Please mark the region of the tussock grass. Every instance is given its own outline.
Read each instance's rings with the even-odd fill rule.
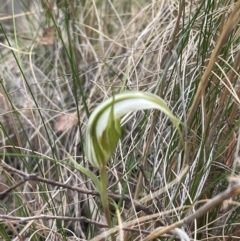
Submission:
[[[178,240],[187,236],[192,240],[238,240],[239,206],[238,198],[239,188],[239,134],[239,41],[239,21],[240,1],[219,0],[215,1],[147,1],[73,1],[36,1],[31,7],[24,5],[23,12],[12,11],[13,15],[1,16],[0,68],[1,72],[0,95],[0,150],[2,163],[0,193],[1,216],[0,231],[3,240],[100,240],[112,232],[121,240],[150,240],[154,239]],[[123,91],[139,90],[158,94],[165,100],[173,112],[182,122],[183,143],[167,118],[161,113],[150,111],[133,113],[123,118],[123,136],[108,166],[109,195],[117,204],[119,213],[114,206],[110,207],[113,226],[108,229],[99,196],[92,182],[73,167],[70,157],[97,174],[96,170],[89,165],[84,154],[84,135],[89,115],[99,103],[110,96]]]

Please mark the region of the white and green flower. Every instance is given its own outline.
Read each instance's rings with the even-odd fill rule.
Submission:
[[[87,127],[86,136],[86,155],[90,163],[94,166],[100,169],[107,164],[116,147],[119,140],[121,136],[120,118],[124,115],[130,112],[141,110],[150,109],[157,109],[161,111],[167,115],[175,126],[178,128],[179,121],[172,113],[164,101],[159,97],[153,94],[144,92],[127,92],[118,94],[108,99],[102,103],[94,110],[89,119]]]

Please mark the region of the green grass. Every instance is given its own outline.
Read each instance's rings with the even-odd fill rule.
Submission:
[[[104,227],[108,230],[100,198],[92,181],[76,170],[69,157],[98,175],[98,171],[89,165],[84,152],[85,131],[89,116],[99,103],[122,90],[139,90],[159,94],[182,123],[183,144],[171,123],[165,115],[151,111],[131,113],[122,119],[123,135],[108,165],[108,194],[117,204],[119,215],[114,206],[110,206],[111,216],[115,234],[122,240],[179,240],[178,227],[192,240],[238,240],[239,206],[237,189],[231,189],[234,184],[239,185],[239,134],[239,46],[240,42],[239,25],[240,1],[217,0],[187,1],[108,1],[63,0],[52,6],[45,1],[36,1],[31,9],[24,8],[22,23],[16,18],[7,23],[5,17],[1,17],[0,68],[1,72],[0,93],[0,151],[2,166],[0,178],[0,201],[1,215],[0,234],[4,240],[15,240],[29,237],[33,240],[100,240],[97,235],[104,235]],[[55,35],[53,44],[43,44],[44,31],[53,26]],[[207,210],[201,210],[206,201],[213,205]],[[160,227],[166,228],[158,238],[157,232]],[[200,210],[200,215],[194,220],[190,218]],[[139,164],[143,165],[144,174],[139,168]],[[231,190],[226,197],[221,193]],[[213,203],[213,197],[221,201]],[[11,192],[3,193],[11,187]],[[187,221],[183,226],[182,219]]]

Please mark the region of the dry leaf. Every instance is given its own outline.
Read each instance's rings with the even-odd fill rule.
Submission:
[[[54,129],[56,132],[63,131],[63,132],[68,130],[73,127],[73,126],[77,124],[77,112],[73,112],[75,113],[71,113],[63,114],[57,117],[57,119],[54,125]]]
[[[41,44],[48,45],[52,45],[54,43],[55,35],[54,30],[54,26],[52,26],[46,29],[45,30],[43,33],[42,37],[40,41]]]

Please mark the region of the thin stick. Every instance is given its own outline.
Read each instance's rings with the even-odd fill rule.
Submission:
[[[150,235],[146,237],[143,241],[149,241],[154,239],[162,235],[163,234],[170,232],[172,230],[185,224],[188,224],[197,219],[201,217],[205,214],[211,209],[222,203],[223,201],[234,197],[235,196],[240,194],[240,183],[239,183],[234,186],[219,194],[213,198],[208,201],[194,213],[183,219],[164,228],[153,231]]]
[[[6,196],[16,189],[18,187],[24,183],[31,180],[36,181],[37,181],[48,184],[53,186],[57,186],[63,188],[64,188],[81,193],[92,195],[100,196],[99,192],[98,192],[94,190],[90,190],[83,188],[66,184],[52,180],[40,177],[35,174],[28,174],[22,171],[16,169],[10,166],[5,163],[1,163],[1,167],[6,171],[10,172],[15,173],[24,178],[20,181],[2,192],[0,192],[0,199],[4,198]],[[124,194],[123,198],[124,202],[125,200],[127,205],[128,204],[129,208],[132,207],[132,202],[134,205],[136,210],[145,212],[147,214],[152,214],[152,212],[148,208],[136,201],[131,199],[129,196],[125,195]],[[108,192],[108,196],[110,197],[114,200],[117,201],[121,199],[121,195],[116,194]]]

